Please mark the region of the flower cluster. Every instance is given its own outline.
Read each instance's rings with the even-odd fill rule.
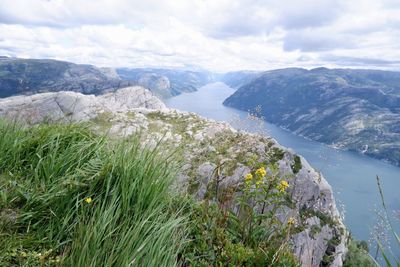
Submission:
[[[255,172],[255,184],[256,188],[260,188],[264,183],[264,178],[266,177],[267,173],[265,167],[259,167]],[[284,193],[289,186],[289,184],[287,181],[283,180],[279,182],[279,183],[276,187],[276,188],[279,192]],[[254,177],[253,177],[252,173],[249,173],[244,176],[244,179],[246,186],[250,186],[252,183]]]
[[[258,178],[262,178],[266,176],[266,171],[264,167],[260,167],[262,168],[257,169],[255,173]]]
[[[282,180],[277,187],[278,191],[282,193],[286,191],[286,190],[289,186],[288,182],[284,180]]]
[[[290,217],[287,222],[287,223],[289,226],[294,225],[296,224],[296,220],[292,217]]]
[[[245,180],[246,184],[250,184],[251,180],[252,182],[253,176],[251,173],[249,173],[245,175]]]

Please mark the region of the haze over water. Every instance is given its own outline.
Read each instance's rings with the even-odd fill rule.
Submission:
[[[284,146],[292,149],[298,154],[302,155],[312,166],[323,174],[333,189],[339,209],[342,203],[345,207],[345,223],[355,238],[359,240],[368,240],[376,218],[376,208],[381,209],[380,197],[376,182],[376,174],[380,177],[387,207],[391,211],[400,211],[400,168],[353,152],[341,151],[313,141],[295,135],[270,123],[264,122],[263,129],[265,133],[271,136]],[[233,122],[239,116],[242,124],[233,123],[234,127],[243,128],[243,125],[254,125],[254,122],[249,120],[246,112],[223,106],[222,102],[235,91],[223,83],[213,83],[200,88],[197,92],[184,94],[171,98],[166,101],[167,106],[181,110],[193,112],[205,117],[221,121]],[[398,230],[400,224],[397,220],[395,226]],[[397,250],[396,254],[400,254]]]

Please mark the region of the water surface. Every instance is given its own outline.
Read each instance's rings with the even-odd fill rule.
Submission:
[[[338,206],[345,205],[345,222],[354,237],[360,240],[368,240],[376,219],[376,207],[381,207],[379,194],[376,183],[376,174],[380,177],[388,209],[400,211],[400,168],[391,165],[356,153],[337,150],[317,142],[311,141],[293,134],[272,124],[265,122],[262,127],[266,133],[274,138],[282,145],[290,148],[302,156],[316,169],[322,173],[332,187],[335,195]],[[197,92],[180,95],[167,100],[167,106],[181,110],[193,112],[205,117],[222,121],[233,122],[239,116],[243,123],[234,123],[233,127],[240,128],[246,127],[246,130],[253,130],[247,127],[253,123],[247,119],[247,113],[231,108],[223,106],[222,102],[235,90],[222,83],[213,83],[200,88]],[[258,130],[258,126],[253,128]],[[397,229],[400,224],[396,224]]]

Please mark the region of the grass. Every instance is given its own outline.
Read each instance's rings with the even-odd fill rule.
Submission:
[[[0,120],[0,208],[0,266],[207,266],[298,266],[299,262],[290,250],[289,237],[293,230],[291,226],[276,219],[274,209],[258,215],[258,208],[272,202],[274,207],[286,202],[286,192],[277,190],[280,178],[267,179],[257,170],[253,174],[259,180],[265,180],[265,185],[261,186],[254,179],[253,184],[242,185],[243,196],[235,200],[240,208],[237,212],[227,206],[227,199],[219,195],[226,192],[222,190],[209,200],[197,202],[190,196],[180,196],[172,191],[171,185],[179,170],[175,155],[160,143],[153,149],[144,145],[140,136],[132,136],[125,140],[118,140],[95,134],[87,124],[43,124],[30,127],[23,127],[17,124]]]
[[[168,188],[174,176],[174,165],[171,157],[158,148],[150,149],[142,146],[138,137],[117,144],[109,142],[106,138],[94,135],[85,125],[42,125],[29,128],[24,128],[12,123],[0,121],[0,175],[0,266],[172,266],[177,265],[178,254],[186,240],[184,233],[186,216],[182,215],[179,206],[171,206],[172,196]],[[84,201],[90,197],[93,201]]]
[[[384,218],[382,218],[388,222],[388,229],[394,240],[394,244],[393,245],[397,250],[400,246],[400,237],[395,228],[393,224],[386,205],[380,179],[379,176],[376,176],[378,190],[381,198],[381,202],[384,214]],[[394,254],[390,247],[386,247],[383,245],[379,235],[376,235],[375,238],[377,245],[378,250],[383,258],[384,261],[388,267],[396,266],[399,267],[400,265],[400,256]]]

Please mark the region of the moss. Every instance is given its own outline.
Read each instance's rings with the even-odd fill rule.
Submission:
[[[135,119],[136,117],[136,113],[131,111],[127,111],[129,112],[125,113],[127,117],[127,118],[131,119]]]
[[[154,122],[158,121],[162,121],[164,123],[171,125],[171,132],[174,134],[179,134],[184,138],[188,139],[188,136],[184,134],[186,132],[190,130],[194,133],[205,127],[206,123],[205,121],[193,115],[185,116],[175,116],[175,114],[161,113],[163,112],[157,111],[155,112],[151,112],[145,115],[151,124],[158,125]],[[154,132],[158,132],[158,127],[156,126],[148,130]]]
[[[303,207],[302,208],[300,211],[300,215],[303,220],[304,220],[307,218],[315,217],[319,218],[322,226],[327,225],[331,226],[331,227],[336,225],[336,224],[333,218],[327,214],[324,213],[320,211],[309,208]]]
[[[99,113],[96,117],[91,120],[96,126],[100,127],[101,130],[107,130],[111,128],[113,124],[111,120],[115,117],[114,116],[111,112],[101,112],[103,113]]]
[[[310,236],[313,238],[319,233],[321,232],[321,227],[317,225],[312,225],[310,231]]]
[[[304,229],[306,229],[304,225],[298,225],[300,226],[295,226],[297,227],[293,228],[292,233],[292,235],[294,235],[302,232],[306,230]]]
[[[291,168],[294,174],[297,174],[301,169],[302,168],[301,159],[298,155],[295,155],[294,158],[294,162],[291,166]]]
[[[335,247],[339,245],[341,241],[340,241],[339,237],[335,235],[335,236],[331,238],[328,242],[328,246],[335,246]]]

